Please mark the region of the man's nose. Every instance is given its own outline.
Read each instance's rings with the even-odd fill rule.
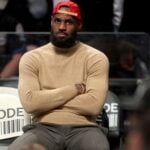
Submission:
[[[66,30],[66,26],[65,22],[61,22],[59,28],[59,30]]]

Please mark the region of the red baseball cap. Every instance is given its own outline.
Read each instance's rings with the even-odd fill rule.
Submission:
[[[53,11],[53,15],[60,13],[67,14],[73,16],[78,20],[82,22],[81,14],[80,11],[79,6],[75,3],[71,1],[60,1],[62,2],[58,2],[54,7]],[[66,7],[69,9],[67,10],[62,10],[61,7]]]

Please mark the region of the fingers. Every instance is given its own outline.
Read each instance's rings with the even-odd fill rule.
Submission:
[[[75,84],[75,86],[78,92],[78,94],[82,94],[86,92],[86,85],[83,83],[79,83],[81,84]]]

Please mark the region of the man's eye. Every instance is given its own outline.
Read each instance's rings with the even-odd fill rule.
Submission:
[[[54,19],[54,22],[57,23],[61,23],[61,20],[58,19]]]
[[[59,24],[64,23],[68,25],[71,25],[75,23],[74,20],[63,20],[56,18],[54,19],[54,23]]]
[[[69,25],[74,24],[74,21],[70,20],[67,20],[65,23]]]

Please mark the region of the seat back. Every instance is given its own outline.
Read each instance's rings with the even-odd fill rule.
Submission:
[[[3,140],[19,136],[22,134],[22,127],[27,124],[30,123],[31,120],[29,115],[25,112],[21,104],[19,99],[18,92],[17,88],[9,87],[0,87],[0,140]]]
[[[120,101],[117,95],[110,91],[108,91],[107,100],[106,98],[106,103],[104,104],[104,108],[108,117],[108,123],[109,129],[108,136],[111,137],[119,137],[120,135]]]
[[[108,137],[114,138],[112,137],[118,138],[120,135],[120,101],[117,95],[110,91],[109,90],[106,98],[106,101],[103,108],[102,112],[97,116],[96,121],[99,124],[104,127],[108,129]]]

